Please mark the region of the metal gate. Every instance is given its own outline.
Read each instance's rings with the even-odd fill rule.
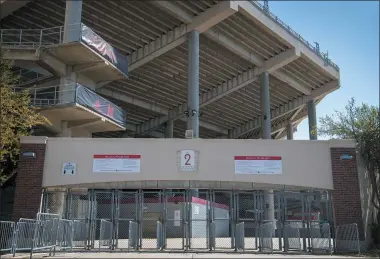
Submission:
[[[124,249],[131,249],[130,244],[131,244],[130,239],[130,222],[137,223],[138,219],[139,203],[139,195],[137,191],[133,192],[116,191],[115,201],[116,205],[114,235],[114,240],[115,248],[123,250]],[[135,236],[131,238],[136,238]]]
[[[54,211],[62,212],[62,217],[72,221],[73,231],[73,248],[108,250],[123,250],[210,251],[214,250],[225,251],[269,252],[276,251],[331,251],[331,235],[333,231],[331,207],[331,198],[327,192],[314,191],[310,192],[292,192],[286,191],[265,192],[261,190],[244,191],[222,190],[201,190],[195,193],[191,190],[158,190],[154,191],[142,190],[123,191],[119,190],[90,190],[85,193],[79,193],[69,190],[65,192],[44,192],[40,211],[45,213]],[[269,207],[270,200],[274,201]]]
[[[114,192],[110,191],[94,191],[92,198],[93,198],[90,215],[90,232],[91,248],[98,248],[113,249],[112,244],[110,245],[106,242],[101,242],[100,238],[101,222],[103,220],[114,223],[114,213],[115,207]]]
[[[168,250],[183,250],[187,247],[186,240],[187,242],[188,224],[188,215],[187,217],[188,207],[186,193],[186,191],[167,191],[164,195],[164,206],[163,229],[163,234],[164,242],[163,249]]]
[[[147,250],[157,250],[157,222],[163,223],[163,214],[164,210],[163,201],[163,194],[161,191],[153,192],[147,191],[142,191],[141,194],[140,207],[139,211],[140,215],[139,219],[139,235],[140,249]]]
[[[236,193],[235,197],[236,207],[236,223],[244,223],[244,235],[245,233],[244,242],[244,250],[259,250],[259,241],[260,225],[264,215],[264,207],[263,192],[259,191],[253,191],[249,192],[240,192]]]

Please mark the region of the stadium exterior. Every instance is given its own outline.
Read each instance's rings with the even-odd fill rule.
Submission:
[[[2,0],[1,5],[1,39],[3,58],[14,60],[14,72],[19,74],[21,80],[15,91],[29,89],[32,103],[51,123],[36,129],[33,136],[21,138],[21,152],[11,219],[35,218],[37,213],[54,213],[79,225],[83,223],[86,229],[82,247],[113,249],[188,251],[208,250],[215,251],[330,251],[334,248],[356,249],[356,242],[368,240],[366,194],[360,192],[369,184],[357,160],[354,141],[319,141],[316,135],[316,106],[327,95],[340,87],[338,66],[312,45],[256,1],[92,1],[88,0],[64,1],[18,1]],[[309,120],[310,141],[295,141],[292,136],[298,124],[307,116]],[[355,234],[339,234],[339,227],[354,230]]]

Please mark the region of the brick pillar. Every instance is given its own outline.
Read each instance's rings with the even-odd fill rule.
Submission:
[[[46,144],[27,144],[21,143],[20,158],[18,165],[13,211],[12,219],[17,220],[20,218],[29,218],[34,219],[39,209],[42,191],[42,184]],[[35,152],[36,156],[35,158],[22,157],[22,152]]]
[[[333,183],[334,189],[332,193],[333,195],[333,207],[335,223],[336,226],[355,223],[358,225],[358,229],[361,240],[364,240],[364,230],[363,225],[360,192],[360,188],[358,174],[358,166],[355,148],[330,148],[331,155]],[[352,156],[352,159],[344,160],[340,159],[342,155],[347,155]]]

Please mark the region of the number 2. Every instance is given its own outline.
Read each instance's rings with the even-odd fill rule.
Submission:
[[[191,158],[191,155],[189,154],[185,154],[184,158],[186,159],[185,165],[191,165],[189,162]]]

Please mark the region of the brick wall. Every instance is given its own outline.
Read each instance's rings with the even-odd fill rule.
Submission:
[[[36,153],[36,158],[27,158],[20,156],[20,160],[18,166],[17,176],[12,219],[17,220],[22,217],[25,218],[35,218],[39,208],[42,190],[42,183],[43,173],[45,154],[45,144],[21,144],[21,153],[27,151]]]
[[[358,168],[355,148],[331,148],[332,173],[334,189],[333,194],[333,203],[334,209],[335,225],[339,225],[357,223],[359,231],[360,239],[364,241],[364,233],[361,207],[360,188],[358,174]],[[341,155],[348,155],[352,156],[352,160],[340,160]]]

